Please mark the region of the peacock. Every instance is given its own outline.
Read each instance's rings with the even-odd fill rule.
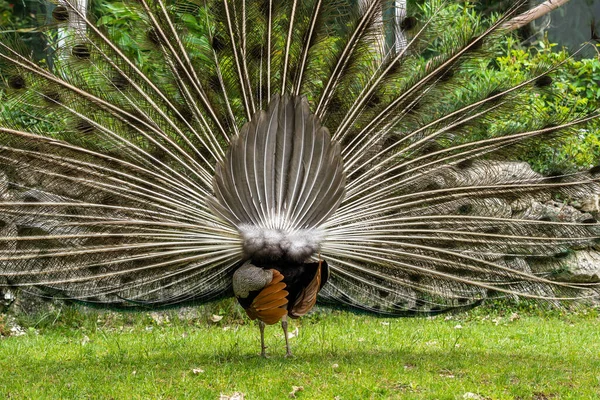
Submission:
[[[474,71],[492,58],[520,12],[519,5],[485,23],[447,1],[432,0],[412,15],[385,0],[221,0],[137,0],[119,4],[128,14],[112,26],[100,11],[117,3],[101,2],[89,11],[77,0],[58,0],[51,11],[52,21],[41,29],[52,57],[36,57],[23,34],[5,28],[0,39],[0,71],[4,87],[0,139],[0,284],[42,295],[110,307],[140,310],[206,302],[235,296],[250,318],[260,323],[261,354],[265,355],[264,326],[281,322],[285,334],[287,355],[291,355],[287,334],[288,318],[302,317],[319,302],[387,315],[408,316],[476,306],[490,296],[516,296],[557,301],[597,297],[598,281],[573,283],[559,280],[561,255],[594,242],[599,237],[597,220],[585,213],[576,221],[562,221],[533,212],[527,205],[535,201],[576,198],[599,191],[600,167],[585,171],[541,175],[522,162],[505,163],[522,147],[562,140],[598,117],[598,113],[550,113],[527,105],[531,96],[557,96],[552,77],[562,64],[539,66],[517,82],[495,83],[476,76]],[[552,268],[537,268],[527,260],[555,260]]]

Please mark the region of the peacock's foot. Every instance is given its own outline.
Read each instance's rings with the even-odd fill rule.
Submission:
[[[260,356],[263,358],[268,359],[269,357],[266,352],[266,348],[268,347],[263,347],[261,350]]]

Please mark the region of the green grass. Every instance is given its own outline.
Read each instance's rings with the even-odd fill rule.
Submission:
[[[167,314],[169,321],[156,321],[146,314],[105,314],[68,307],[60,313],[37,318],[25,336],[0,339],[0,398],[121,399],[218,399],[220,394],[244,393],[246,399],[286,399],[294,386],[304,387],[295,397],[302,399],[463,399],[466,393],[478,394],[480,399],[600,399],[600,318],[595,310],[572,313],[562,311],[520,310],[511,318],[512,310],[484,308],[462,314],[432,318],[390,319],[332,311],[321,311],[292,324],[292,330],[298,327],[300,336],[291,339],[295,358],[286,359],[282,334],[277,326],[268,327],[266,338],[271,358],[259,358],[259,330],[235,313],[214,324],[201,311],[196,318],[180,318],[176,311]]]

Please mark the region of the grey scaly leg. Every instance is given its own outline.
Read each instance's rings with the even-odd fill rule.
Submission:
[[[261,337],[261,356],[265,358],[267,358],[266,353],[266,348],[264,338],[264,334],[265,324],[264,322],[259,320],[258,323],[260,331]]]
[[[288,336],[288,328],[287,315],[286,315],[282,317],[281,323],[284,334],[286,345],[286,353],[285,357],[293,357],[293,355],[290,348]]]

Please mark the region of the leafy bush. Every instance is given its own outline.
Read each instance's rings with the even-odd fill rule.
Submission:
[[[535,130],[543,127],[542,121],[550,121],[559,124],[596,112],[600,109],[600,58],[578,59],[546,38],[529,47],[522,45],[516,33],[500,37],[494,36],[485,44],[485,57],[476,57],[460,66],[454,76],[459,84],[442,99],[436,99],[438,106],[451,109],[456,104],[465,104],[534,78],[550,68],[551,85],[541,88],[532,88],[514,96],[506,96],[502,99],[513,106],[505,117],[496,114],[488,126],[472,127],[468,137],[454,136],[452,141],[467,141],[492,137],[516,130]],[[589,168],[600,163],[600,122],[596,119],[576,127],[570,135],[562,135],[561,140],[532,140],[517,148],[511,148],[509,154],[504,154],[503,158],[515,159],[529,162],[536,171],[543,173],[557,173]],[[482,28],[497,19],[500,15],[482,16],[475,3],[466,2],[462,4],[450,4],[441,12],[448,13],[448,19],[453,22],[446,27],[446,35],[436,40],[423,54],[426,61],[451,49],[455,42],[472,32],[481,32]],[[439,11],[435,2],[419,2],[417,7],[424,21]],[[444,147],[451,143],[439,143]]]
[[[582,115],[592,113],[600,109],[600,60],[596,58],[576,60],[565,50],[556,51],[557,44],[550,43],[546,40],[538,43],[535,47],[523,48],[517,45],[509,38],[506,43],[506,54],[495,59],[499,70],[492,76],[493,80],[501,81],[505,79],[522,79],[528,71],[537,69],[541,66],[556,65],[561,66],[549,75],[553,78],[552,89],[543,95],[537,95],[530,99],[529,107],[535,108],[560,120],[573,115]],[[600,122],[596,119],[585,126],[581,126],[576,134],[559,143],[537,143],[525,149],[520,158],[530,163],[534,169],[544,173],[559,171],[588,168],[600,163]]]
[[[510,119],[522,126],[535,127],[535,115],[553,116],[558,121],[598,110],[600,103],[600,61],[596,59],[575,60],[564,50],[557,51],[557,45],[544,40],[533,47],[523,48],[515,37],[509,36],[500,39],[490,50],[493,60],[479,59],[462,70],[465,86],[448,95],[448,101],[464,101],[469,96],[511,83],[521,82],[545,67],[559,64],[560,68],[551,74],[553,82],[549,90],[530,93],[528,98],[518,98],[524,107],[515,110]],[[160,77],[167,67],[155,47],[148,45],[150,31],[138,28],[145,25],[135,7],[121,2],[97,2],[92,4],[92,13],[99,15],[96,24],[107,32],[144,72],[150,74],[155,82],[169,85]],[[594,121],[561,142],[533,142],[531,146],[521,149],[510,155],[528,162],[537,170],[544,173],[585,168],[600,163],[600,122]],[[424,62],[437,54],[439,50],[452,46],[452,40],[480,31],[485,24],[474,3],[468,2],[462,4],[450,4],[443,10],[453,22],[448,28],[457,34],[448,34],[445,42],[442,38],[424,53]],[[199,50],[190,57],[200,71],[206,63],[203,57],[210,46],[208,38],[211,27],[211,17],[201,8],[195,12],[184,13],[179,23],[184,23],[189,34],[185,39],[194,41],[191,47]],[[5,26],[10,22],[22,26],[33,23],[15,16],[6,0],[0,0],[0,23]],[[492,135],[507,128],[503,120],[499,119],[490,126],[477,128],[473,135]],[[435,11],[437,2],[430,1],[418,6],[418,12],[426,17]],[[19,115],[0,107],[5,117],[8,111],[11,115],[7,118],[32,119],[25,114]],[[31,120],[32,126],[41,122],[36,120]],[[44,131],[54,131],[45,127]]]

